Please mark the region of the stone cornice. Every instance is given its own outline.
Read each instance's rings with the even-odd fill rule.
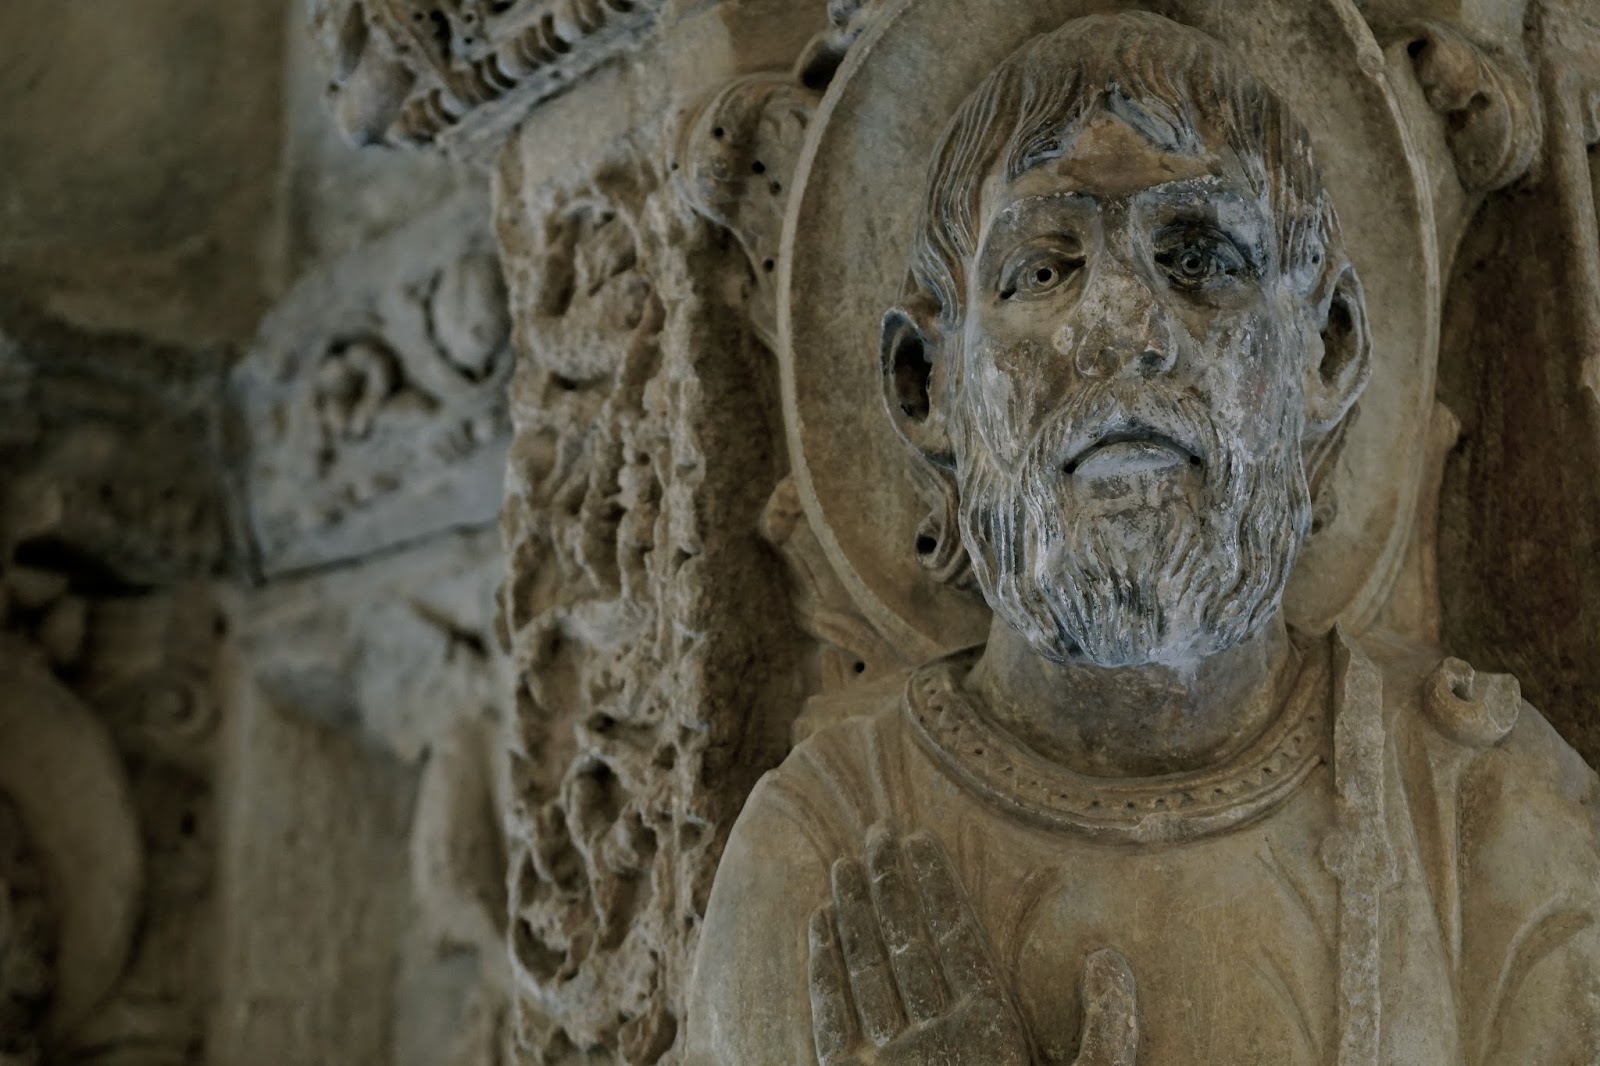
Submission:
[[[637,44],[655,23],[665,0],[313,0],[312,27],[329,61],[328,95],[341,130],[354,144],[443,145],[482,131],[510,127],[529,107],[558,94],[606,60]]]

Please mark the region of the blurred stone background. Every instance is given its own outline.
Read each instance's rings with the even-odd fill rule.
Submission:
[[[303,0],[13,0],[0,6],[0,706],[0,1063],[442,1064],[497,1061],[505,993],[503,860],[494,759],[509,683],[492,628],[502,557],[497,530],[508,430],[502,397],[511,362],[504,295],[490,237],[487,174],[426,151],[354,150],[332,125]]]

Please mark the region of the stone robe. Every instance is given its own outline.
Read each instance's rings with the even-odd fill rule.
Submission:
[[[829,868],[839,856],[860,858],[868,828],[881,821],[900,834],[929,830],[949,853],[1045,1063],[1072,1062],[1082,1023],[1080,981],[1086,956],[1108,946],[1124,954],[1138,982],[1139,1062],[1164,1066],[1353,1064],[1563,1066],[1600,1062],[1600,863],[1596,776],[1520,696],[1498,711],[1440,688],[1439,655],[1372,643],[1359,649],[1339,636],[1300,642],[1300,672],[1278,720],[1246,751],[1217,770],[1142,781],[1095,781],[1043,762],[986,724],[957,684],[969,662],[951,659],[913,672],[903,700],[821,729],[757,786],[736,824],[716,878],[696,963],[687,1062],[753,1066],[815,1062],[807,981],[807,918],[829,895]]]

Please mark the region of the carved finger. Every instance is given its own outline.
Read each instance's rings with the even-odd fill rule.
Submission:
[[[901,860],[900,847],[888,830],[880,825],[870,830],[867,840],[867,871],[871,881],[871,890],[888,955],[907,1017],[914,1025],[936,1018],[943,1012],[945,997],[937,952],[923,922],[920,904],[908,880]]]
[[[904,850],[921,898],[928,928],[937,946],[945,980],[952,996],[957,1000],[978,997],[1002,997],[1003,990],[996,974],[985,937],[941,845],[929,834],[920,832],[906,839]]]
[[[833,867],[833,890],[840,944],[862,1032],[881,1047],[904,1028],[904,1017],[879,932],[879,924],[872,902],[866,877],[859,863],[841,858]]]
[[[821,1066],[831,1066],[856,1042],[856,1020],[850,997],[848,976],[835,934],[835,917],[831,906],[824,904],[811,914],[808,930],[809,951],[808,972],[815,1047]]]
[[[1101,949],[1086,960],[1083,982],[1084,1027],[1080,1053],[1074,1066],[1134,1066],[1137,1053],[1138,1037],[1136,986],[1131,967],[1120,953],[1112,949]]]

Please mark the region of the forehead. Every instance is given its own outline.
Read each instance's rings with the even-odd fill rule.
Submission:
[[[1203,145],[1198,153],[1168,151],[1153,144],[1147,137],[1104,112],[1089,122],[1060,156],[1040,162],[1012,178],[1003,157],[992,166],[981,189],[980,214],[984,236],[997,227],[1027,226],[1031,218],[1072,205],[1087,206],[1115,201],[1204,214],[1223,224],[1253,228],[1265,222],[1269,209],[1247,180],[1243,165],[1231,149]]]

